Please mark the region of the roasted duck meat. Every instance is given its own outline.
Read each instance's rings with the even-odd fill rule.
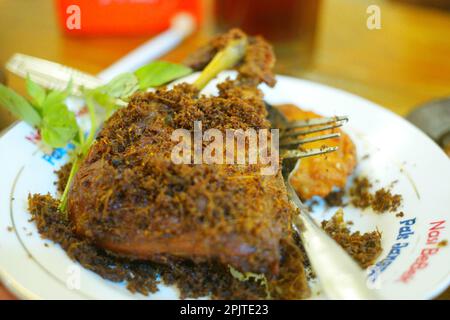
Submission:
[[[263,81],[271,85],[275,83],[271,68],[275,60],[270,46],[261,38],[250,38],[248,50],[244,60],[238,67],[239,75],[236,81],[229,80],[219,85],[219,95],[215,97],[201,96],[195,88],[188,84],[182,84],[170,89],[163,88],[153,92],[136,94],[127,107],[116,112],[105,124],[76,175],[69,194],[68,211],[76,233],[114,254],[133,258],[163,262],[175,259],[190,259],[194,261],[216,260],[244,271],[277,273],[280,256],[280,241],[289,236],[292,210],[289,204],[281,175],[260,175],[260,165],[197,164],[176,164],[171,161],[171,151],[176,143],[171,140],[171,134],[176,129],[193,130],[194,121],[202,121],[203,130],[213,128],[223,131],[227,129],[269,128],[261,93],[256,86]],[[190,59],[190,65],[203,66],[213,57],[204,53],[217,50],[217,42],[244,35],[240,31],[234,30],[226,35],[214,40]]]

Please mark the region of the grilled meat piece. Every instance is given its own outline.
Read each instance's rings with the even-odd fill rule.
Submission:
[[[319,135],[340,132],[342,137],[327,140],[327,146],[336,146],[340,148],[337,151],[324,155],[302,159],[299,168],[291,179],[291,183],[301,199],[307,200],[314,196],[325,197],[331,193],[334,187],[340,188],[344,188],[346,184],[348,176],[352,173],[356,165],[356,149],[352,141],[349,136],[339,129],[335,129],[311,134],[304,137],[311,137]],[[297,106],[290,104],[278,105],[279,110],[291,121],[296,120],[302,120],[320,117],[320,115],[310,111],[301,110]],[[322,140],[305,145],[309,148],[321,148],[323,144]]]
[[[181,85],[172,90],[161,90],[135,96],[128,107],[118,111],[107,122],[78,172],[70,191],[69,204],[70,217],[76,226],[76,232],[112,252],[142,259],[161,261],[170,257],[179,257],[197,260],[216,258],[221,261],[248,271],[276,271],[278,267],[280,239],[289,235],[290,209],[281,176],[261,176],[259,165],[206,165],[174,164],[169,156],[176,142],[171,141],[172,131],[179,128],[192,130],[194,120],[202,120],[203,129],[215,128],[221,130],[228,128],[241,129],[270,127],[261,111],[242,99],[235,97],[197,98],[193,89],[188,85]]]
[[[242,72],[236,81],[225,81],[219,87],[220,94],[216,97],[199,96],[198,91],[188,84],[179,85],[170,90],[164,88],[154,92],[136,94],[127,107],[118,111],[107,121],[78,171],[70,190],[68,204],[69,216],[74,225],[77,234],[116,254],[129,257],[163,262],[181,258],[195,261],[216,260],[244,271],[277,273],[280,256],[280,241],[291,235],[290,222],[292,212],[281,175],[263,176],[260,172],[261,165],[196,164],[175,164],[171,159],[171,151],[177,143],[171,140],[172,132],[177,129],[193,130],[194,121],[202,121],[203,131],[214,128],[223,132],[227,129],[270,129],[262,99],[262,94],[255,85],[270,78],[256,73],[255,77]]]

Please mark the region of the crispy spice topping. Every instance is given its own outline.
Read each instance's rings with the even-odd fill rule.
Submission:
[[[376,259],[380,254],[382,250],[381,245],[381,233],[378,231],[374,231],[362,234],[359,231],[352,233],[343,219],[343,210],[339,209],[331,220],[325,221],[322,222],[322,228],[336,241],[357,261],[362,268],[366,268],[374,263]]]
[[[402,196],[398,194],[392,194],[391,191],[385,188],[381,188],[374,193],[371,192],[372,184],[367,177],[356,177],[353,184],[349,191],[351,204],[358,208],[362,208],[364,209],[370,207],[377,213],[394,212],[398,209],[402,202]]]
[[[181,298],[195,298],[207,296],[216,299],[264,299],[268,296],[266,290],[259,282],[251,281],[240,281],[233,277],[229,270],[229,267],[213,260],[207,262],[199,263],[183,259],[176,259],[161,263],[128,259],[116,256],[110,252],[101,249],[84,239],[80,239],[73,231],[73,226],[69,220],[64,219],[63,215],[57,211],[59,201],[48,195],[35,195],[29,196],[29,209],[41,235],[59,244],[67,253],[70,258],[78,262],[84,267],[113,282],[126,282],[128,290],[146,295],[159,291],[157,285],[162,282],[167,285],[175,285],[180,291]],[[271,298],[277,299],[300,299],[305,298],[310,294],[304,271],[305,257],[298,244],[290,237],[281,242],[281,256],[280,271],[278,276],[266,275]]]

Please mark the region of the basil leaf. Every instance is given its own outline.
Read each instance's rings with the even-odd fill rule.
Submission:
[[[105,85],[95,90],[114,98],[126,98],[133,94],[138,88],[138,78],[132,73],[124,73],[115,77],[109,82]]]
[[[74,113],[68,110],[67,106],[63,103],[49,103],[44,105],[43,114],[43,120],[41,126],[41,135],[45,143],[54,148],[64,147],[77,135],[79,130]]]
[[[48,93],[43,103],[42,104],[42,108],[45,109],[47,105],[58,104],[65,104],[65,100],[67,99],[70,94],[72,90],[72,80],[69,81],[67,88],[63,91],[53,90]]]
[[[135,74],[139,80],[139,86],[141,90],[144,90],[151,87],[156,87],[167,83],[192,73],[192,69],[183,65],[171,63],[163,61],[155,61],[142,67],[135,71]]]
[[[26,99],[19,95],[11,89],[1,84],[0,85],[0,104],[7,108],[7,109],[17,117],[30,125],[34,127],[39,125],[41,121],[41,117],[38,112]]]
[[[95,101],[97,103],[102,107],[106,109],[110,108],[115,107],[116,103],[115,104],[116,99],[102,92],[95,90],[88,94],[90,94],[90,95]]]
[[[41,107],[46,97],[46,93],[45,89],[40,86],[36,83],[32,81],[28,74],[26,80],[26,88],[29,95],[32,99],[34,103],[37,107]]]
[[[118,103],[118,99],[98,91],[92,91],[90,95],[97,105],[103,108],[106,112],[103,116],[104,116],[103,121],[109,118],[114,112],[120,108],[120,106]]]
[[[68,97],[68,93],[64,91],[53,91],[49,92],[46,98],[43,103],[42,108],[45,108],[46,106],[53,105],[57,105],[64,104],[65,99]]]

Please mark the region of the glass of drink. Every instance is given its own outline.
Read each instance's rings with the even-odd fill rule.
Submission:
[[[214,13],[215,23],[219,32],[224,31],[234,27],[240,28],[244,31],[252,35],[262,35],[274,45],[278,61],[276,71],[280,73],[295,75],[299,74],[311,64],[314,50],[314,44],[320,4],[320,0],[216,0],[214,3]]]

